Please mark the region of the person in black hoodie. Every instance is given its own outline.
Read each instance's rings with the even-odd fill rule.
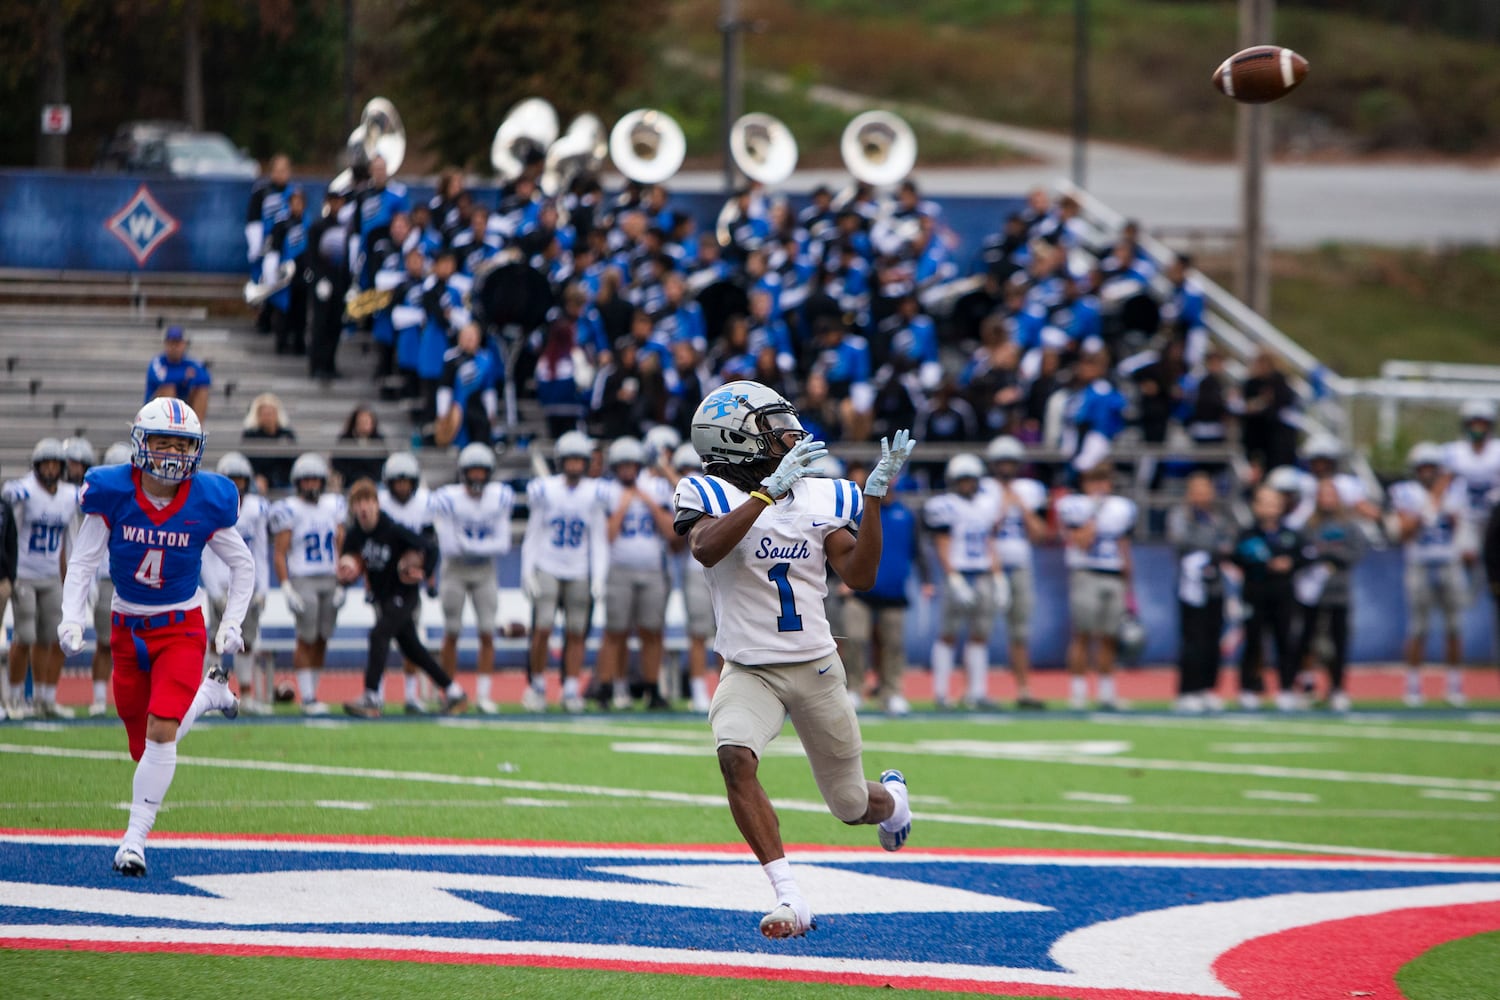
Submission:
[[[454,679],[448,675],[420,641],[415,618],[420,606],[419,586],[437,569],[438,549],[430,537],[417,535],[380,509],[377,488],[372,480],[362,478],[352,486],[347,497],[352,520],[344,534],[337,574],[340,583],[347,586],[364,575],[368,598],[376,610],[376,622],[370,632],[363,698],[345,703],[346,713],[365,718],[378,718],[383,703],[381,684],[391,641],[395,641],[406,659],[420,667],[444,693],[443,714],[460,714],[468,705],[467,695]],[[421,562],[404,559],[411,553],[420,553]]]
[[[1243,574],[1243,601],[1248,610],[1240,666],[1240,706],[1248,710],[1259,709],[1264,688],[1262,650],[1265,633],[1269,630],[1276,646],[1278,679],[1277,707],[1283,711],[1296,707],[1298,700],[1293,690],[1299,667],[1292,629],[1295,602],[1292,582],[1294,573],[1306,562],[1305,538],[1283,520],[1284,501],[1279,493],[1264,484],[1256,489],[1252,501],[1253,524],[1239,533],[1232,558]]]
[[[1488,578],[1491,595],[1495,606],[1496,663],[1500,663],[1500,502],[1492,504],[1482,541],[1482,561]]]

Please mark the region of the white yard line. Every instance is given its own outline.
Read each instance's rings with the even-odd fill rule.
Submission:
[[[1256,800],[1314,804],[1320,801],[1319,796],[1309,793],[1290,792],[1271,790],[1244,790],[1241,795],[1247,799]]]
[[[1419,793],[1423,798],[1472,802],[1495,802],[1495,794],[1483,792],[1470,792],[1452,791],[1440,789],[1424,789]]]
[[[1347,722],[1301,722],[1262,717],[1218,716],[1207,719],[1190,719],[1160,716],[1137,718],[1114,716],[1096,716],[1093,721],[1103,724],[1119,726],[1142,726],[1153,729],[1162,727],[1214,731],[1222,736],[1227,727],[1266,735],[1327,737],[1467,745],[1500,746],[1500,733],[1434,729],[1420,729],[1374,724],[1368,719],[1351,719]]]
[[[536,792],[596,796],[604,798],[674,802],[684,805],[722,807],[723,796],[665,791],[507,779],[417,771],[358,768],[275,761],[184,756],[178,762],[205,767],[362,779],[420,782],[473,787],[489,787]],[[1204,844],[1251,849],[1394,858],[1433,858],[1441,855],[1383,849],[1135,829],[1052,823],[1003,818],[923,812],[916,818],[925,822],[1162,842]],[[127,753],[43,746],[0,744],[0,753],[97,760],[129,761]],[[779,799],[774,802],[781,811],[823,813],[827,807],[821,802]]]
[[[1125,795],[1079,791],[1066,791],[1061,794],[1064,799],[1072,802],[1105,804],[1110,805],[1130,805],[1133,801],[1130,796]]]

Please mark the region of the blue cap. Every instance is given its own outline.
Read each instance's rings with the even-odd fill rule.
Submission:
[[[164,340],[168,341],[185,340],[185,334],[181,326],[174,325],[167,328],[164,335]]]

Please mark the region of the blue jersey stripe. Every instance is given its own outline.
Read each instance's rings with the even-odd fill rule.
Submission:
[[[722,509],[719,513],[726,514],[730,513],[730,508],[727,496],[721,486],[713,479],[706,480],[713,491]]]
[[[835,517],[843,517],[844,501],[843,481],[834,481],[835,491]]]
[[[712,506],[709,500],[706,492],[700,482],[694,477],[690,477],[687,481],[692,485],[699,494],[703,505],[703,510],[707,513],[713,513]]]
[[[863,506],[862,497],[857,484],[852,482],[849,483],[853,504],[853,510],[852,519],[856,521],[860,520],[862,513]]]

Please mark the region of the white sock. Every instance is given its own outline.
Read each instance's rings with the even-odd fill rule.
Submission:
[[[405,676],[405,700],[409,703],[414,703],[420,701],[419,692],[419,675],[415,674],[411,674]]]
[[[36,685],[35,689],[37,701],[52,705],[56,705],[56,690],[55,685],[44,685]]]
[[[255,664],[255,655],[248,650],[233,657],[234,672],[241,695],[253,696]]]
[[[934,699],[939,702],[947,701],[949,684],[954,662],[954,650],[950,644],[939,641],[933,647],[931,659],[932,676]]]
[[[106,703],[108,682],[103,680],[95,680],[93,683],[93,702],[102,705]]]
[[[531,688],[539,694],[545,694],[546,686],[545,676],[539,673],[531,679]]]
[[[989,656],[987,646],[976,642],[970,642],[964,647],[964,661],[968,682],[968,698],[975,702],[987,699],[988,689]]]
[[[165,795],[173,779],[177,757],[176,741],[163,743],[148,740],[134,774],[130,815],[124,843],[143,849]]]
[[[691,697],[696,700],[698,699],[707,700],[708,696],[706,683],[706,679],[702,677],[696,677],[689,680]]]
[[[1116,690],[1115,679],[1112,674],[1107,676],[1100,676],[1098,682],[1098,692],[1100,701],[1107,704],[1116,701]]]
[[[912,816],[909,804],[909,799],[907,786],[900,782],[892,781],[882,785],[892,796],[895,806],[891,816],[879,823],[880,828],[889,832],[897,832],[911,822]]]
[[[491,693],[492,675],[486,674],[478,674],[476,680],[476,691],[478,700],[483,701],[488,701],[491,697]]]
[[[565,699],[570,699],[578,697],[579,691],[579,682],[577,677],[568,677],[564,679],[562,690],[562,697]]]
[[[615,698],[629,698],[629,685],[627,681],[623,679],[617,679],[612,682],[612,693]]]
[[[1408,667],[1406,673],[1406,689],[1408,694],[1420,695],[1421,691],[1421,675],[1420,668],[1412,667]]]
[[[1070,699],[1077,701],[1086,700],[1088,695],[1087,675],[1070,675]]]
[[[1446,672],[1448,692],[1453,693],[1461,693],[1463,688],[1463,668],[1449,667]]]
[[[317,701],[317,675],[311,668],[299,668],[296,672],[296,677],[302,702],[306,704]]]
[[[763,865],[763,869],[770,880],[779,902],[802,898],[798,885],[787,858],[783,857]]]
[[[459,683],[453,679],[448,686],[445,693],[451,699],[457,699],[464,696],[465,692]]]

